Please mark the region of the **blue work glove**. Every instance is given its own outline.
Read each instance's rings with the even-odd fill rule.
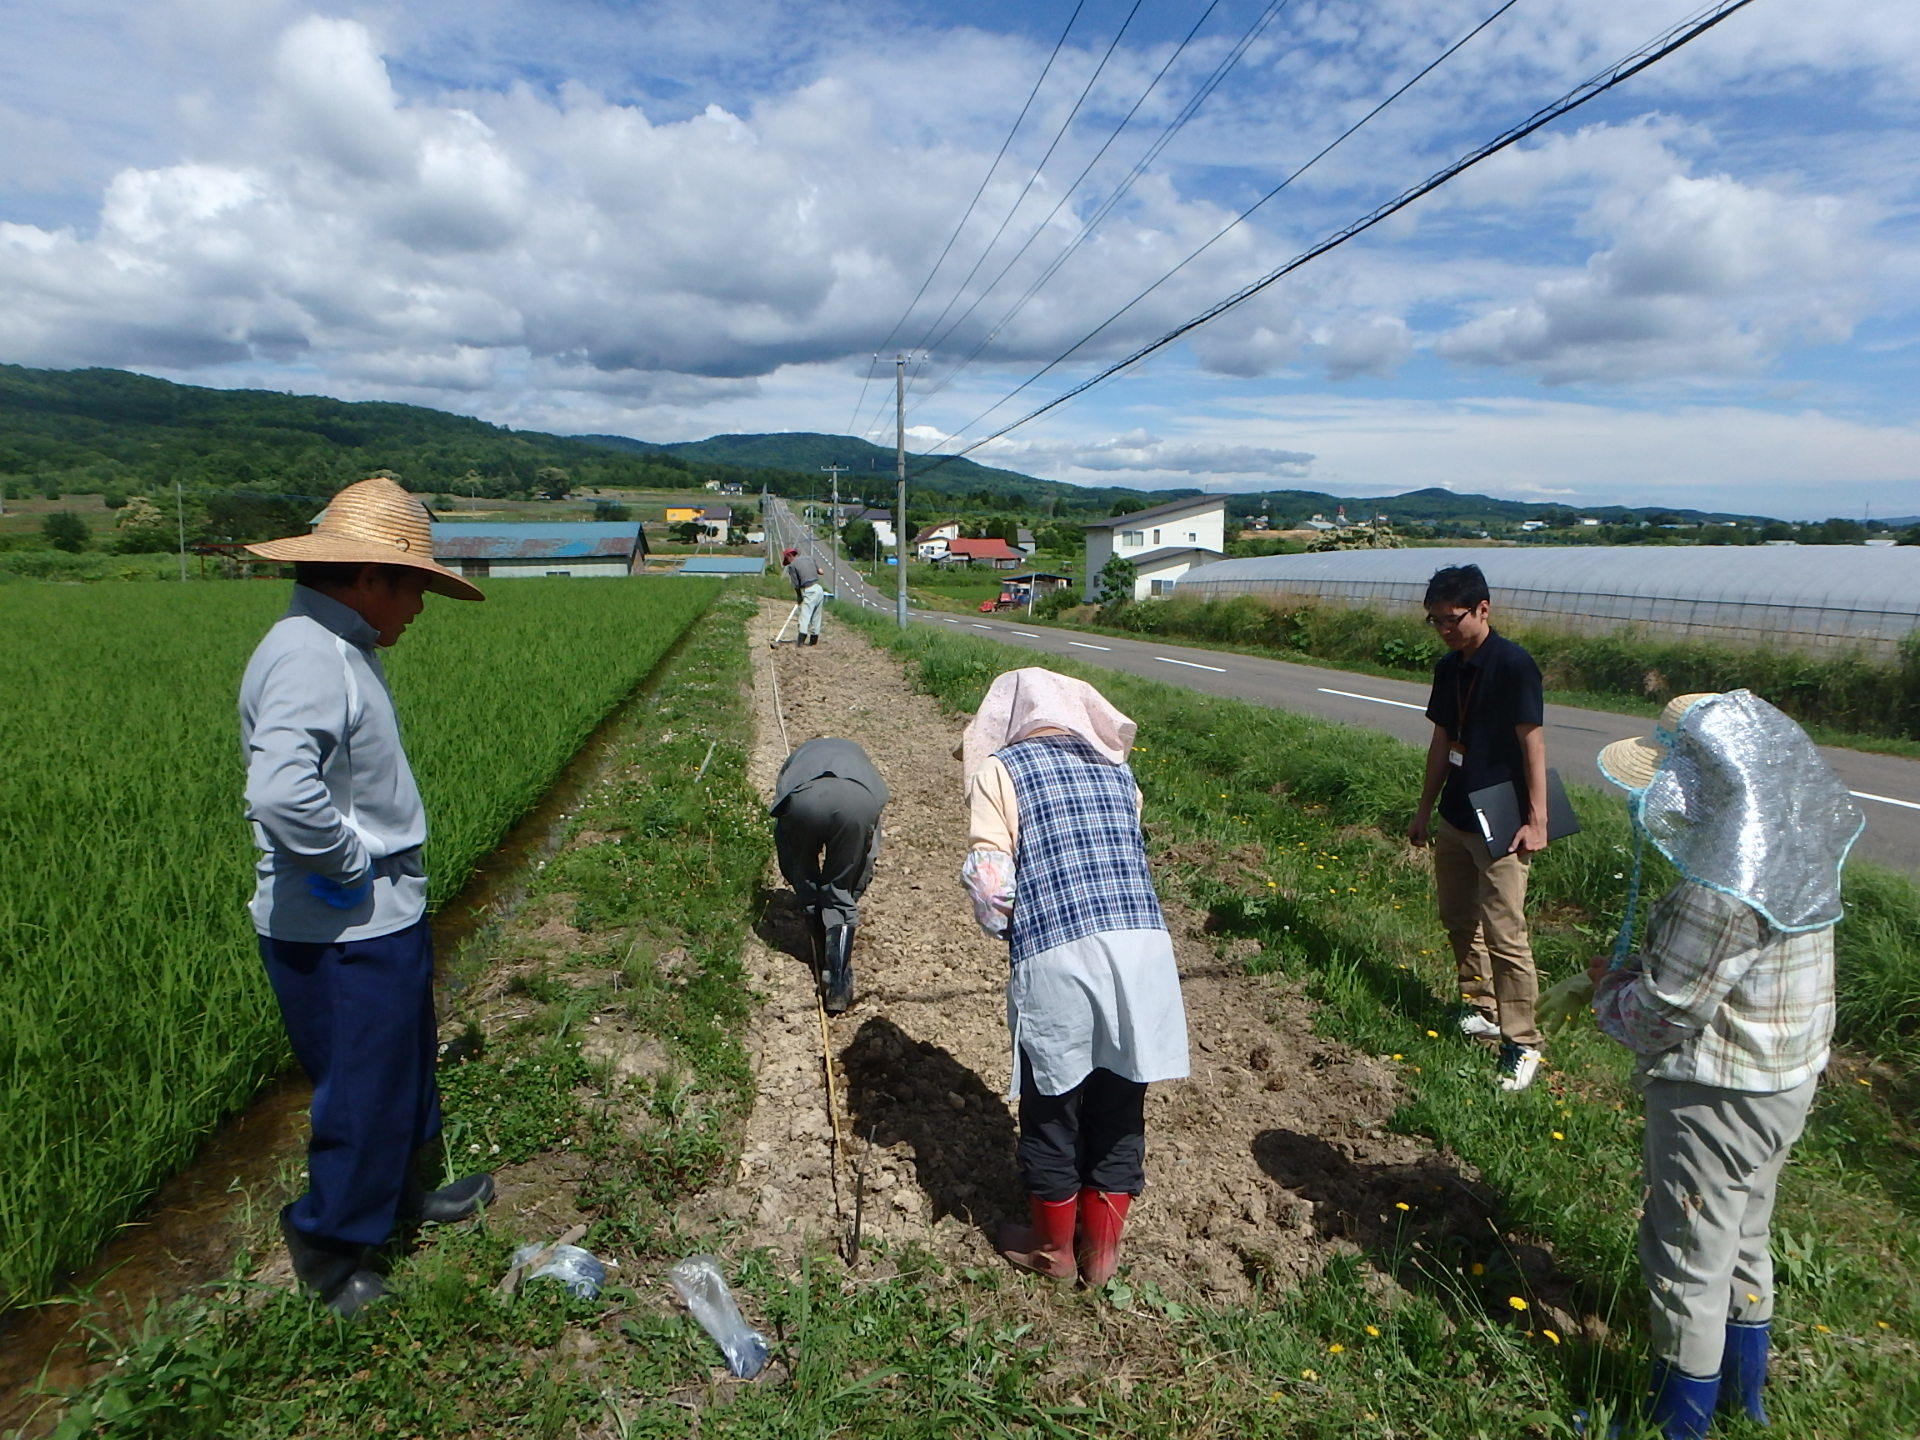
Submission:
[[[316,874],[307,876],[307,888],[310,894],[330,907],[341,910],[350,910],[357,907],[367,899],[371,891],[371,878],[354,886],[345,886],[329,878]]]

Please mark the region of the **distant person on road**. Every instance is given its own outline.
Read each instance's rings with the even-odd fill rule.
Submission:
[[[961,871],[978,921],[987,934],[1009,940],[1008,1018],[1012,1037],[1013,1096],[1019,1103],[1018,1159],[1029,1196],[1029,1224],[1002,1226],[997,1248],[1017,1266],[1097,1287],[1115,1274],[1125,1217],[1145,1182],[1145,1096],[1148,1083],[1189,1074],[1185,1012],[1175,957],[1149,871],[1140,819],[1141,795],[1127,762],[1136,726],[1087,683],[1040,668],[1024,668],[997,677],[965,733],[961,749],[970,807],[970,847]]]
[[[820,983],[826,1012],[839,1015],[852,1005],[854,990],[852,952],[859,918],[858,903],[872,879],[879,838],[879,820],[890,793],[866,751],[852,740],[824,737],[808,741],[793,752],[779,773],[771,806],[779,867],[815,926],[821,953]]]
[[[389,479],[375,478],[342,489],[312,533],[248,546],[254,555],[295,565],[290,607],[255,649],[242,681],[239,709],[246,765],[246,810],[260,854],[251,911],[262,955],[294,1053],[313,1083],[307,1191],[280,1212],[281,1227],[299,1280],[333,1310],[348,1317],[386,1289],[367,1253],[416,1223],[458,1220],[477,1212],[494,1194],[492,1176],[479,1173],[427,1194],[415,1171],[442,1128],[434,1067],[437,1051],[423,849],[428,827],[377,650],[394,645],[423,607],[425,590],[468,601],[485,598],[475,585],[433,562],[430,520],[421,503]]]
[[[1421,796],[1408,836],[1415,845],[1431,845],[1439,915],[1454,954],[1462,1006],[1457,1027],[1469,1039],[1499,1039],[1499,1088],[1524,1091],[1533,1081],[1543,1057],[1543,1036],[1535,1017],[1538,986],[1525,912],[1529,864],[1547,844],[1548,802],[1542,679],[1537,665],[1522,647],[1496,633],[1490,623],[1490,590],[1478,565],[1440,568],[1430,579],[1424,602],[1427,618],[1449,651],[1437,664],[1426,714],[1433,726]],[[1477,790],[1509,782],[1516,788],[1522,825],[1508,854],[1493,856],[1468,798]]]
[[[818,645],[825,590],[821,583],[818,563],[811,555],[801,556],[796,549],[790,548],[783,552],[784,574],[794,590],[799,610],[799,621],[796,637],[796,645]]]
[[[1618,741],[1597,757],[1603,775],[1629,791],[1637,843],[1651,838],[1683,877],[1651,910],[1643,945],[1632,950],[1634,893],[1613,958],[1599,957],[1590,968],[1599,1028],[1634,1052],[1645,1112],[1640,1260],[1652,1307],[1651,1418],[1670,1440],[1705,1437],[1716,1405],[1767,1424],[1763,1402],[1774,1300],[1769,1231],[1778,1182],[1828,1060],[1835,1015],[1833,926],[1842,916],[1841,867],[1865,823],[1859,808],[1797,723],[1745,690],[1680,697],[1668,704],[1653,738]]]

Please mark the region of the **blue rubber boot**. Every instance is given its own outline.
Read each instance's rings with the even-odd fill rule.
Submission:
[[[1764,1408],[1762,1394],[1767,1374],[1770,1345],[1770,1322],[1755,1323],[1728,1322],[1721,1374],[1720,1407],[1731,1412],[1743,1412],[1757,1424],[1765,1426],[1770,1423]]]
[[[1720,1376],[1691,1377],[1662,1360],[1653,1362],[1648,1417],[1661,1428],[1666,1440],[1703,1440],[1708,1434],[1721,1384]]]

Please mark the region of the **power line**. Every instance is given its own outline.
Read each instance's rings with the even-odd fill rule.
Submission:
[[[987,298],[1039,237],[1123,132],[1220,3],[1220,0],[1211,0],[1179,44],[1075,179],[1063,189],[1059,199],[1000,270],[960,315],[927,344],[927,349],[936,350]]]
[[[1359,118],[1346,129],[1162,275],[1005,396],[961,427],[956,435],[971,429],[1081,349],[1212,247],[1406,93],[1517,4],[1519,0],[1504,0],[1487,16]]]
[[[1362,233],[1471,168],[1636,75],[1713,28],[1753,0],[1726,0],[1673,28],[1506,131],[1457,160],[1198,315],[1008,425],[950,455],[939,456],[920,474],[925,474],[1019,428],[1141,360],[1248,299],[1295,270]]]
[[[1279,13],[1288,7],[1292,0],[1272,0],[1135,164],[1102,201],[1072,240],[963,359],[920,396],[922,403],[941,392],[984,351],[1091,236],[1139,178],[1213,93]]]
[[[857,421],[878,360],[878,353],[888,347],[911,316],[961,233],[1025,119],[1064,45],[1085,4],[1085,0],[1078,0],[1047,61],[988,169],[934,263],[906,308],[876,350],[849,424],[849,433],[857,433],[851,428]]]

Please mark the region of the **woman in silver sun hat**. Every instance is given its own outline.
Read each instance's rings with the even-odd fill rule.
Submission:
[[[1842,916],[1841,867],[1865,823],[1860,810],[1799,725],[1766,701],[1740,691],[1680,696],[1668,704],[1652,738],[1617,741],[1601,751],[1597,764],[1606,778],[1628,790],[1638,846],[1649,839],[1678,869],[1682,879],[1650,909],[1644,942],[1632,947],[1633,900],[1613,955],[1592,965],[1595,1015],[1602,1031],[1634,1052],[1646,1113],[1643,1152],[1646,1191],[1639,1235],[1640,1263],[1652,1306],[1651,1416],[1670,1440],[1706,1436],[1716,1405],[1766,1423],[1762,1401],[1774,1300],[1768,1233],[1779,1176],[1802,1127],[1828,1056],[1834,1018],[1833,927]]]

